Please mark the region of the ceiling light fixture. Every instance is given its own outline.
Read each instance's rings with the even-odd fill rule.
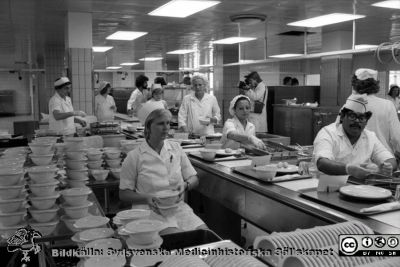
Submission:
[[[155,61],[163,59],[162,57],[148,57],[139,59],[141,61]]]
[[[400,1],[396,0],[388,0],[390,1],[386,1],[378,2],[371,5],[373,6],[381,7],[385,8],[400,9]]]
[[[137,62],[125,62],[120,64],[122,66],[131,66],[141,64]]]
[[[233,15],[229,17],[232,22],[239,23],[245,25],[253,25],[266,20],[267,16],[263,14],[251,13],[247,13],[249,14],[241,14]]]
[[[220,3],[220,1],[213,1],[179,0],[172,0],[164,5],[148,13],[148,15],[157,16],[176,17],[180,18],[184,18],[198,12],[211,7]]]
[[[318,27],[342,22],[347,21],[363,18],[366,16],[364,15],[347,14],[343,13],[331,13],[333,14],[329,14],[316,17],[303,20],[290,23],[286,24],[290,26],[307,27],[311,28]]]
[[[228,37],[230,38],[226,38],[218,40],[211,42],[214,44],[234,44],[244,42],[251,41],[256,39],[258,38],[250,37]]]
[[[285,58],[296,57],[304,55],[302,54],[297,54],[291,53],[293,54],[289,53],[286,53],[288,54],[283,54],[271,55],[268,57],[275,58]]]
[[[181,50],[176,50],[168,52],[166,53],[169,54],[184,54],[191,53],[195,52],[195,50],[185,49],[179,49]]]
[[[122,40],[131,41],[140,37],[147,34],[147,32],[126,31],[125,31],[118,31],[106,37],[106,39],[111,40]]]
[[[93,52],[105,52],[113,48],[112,46],[96,46],[92,47]]]
[[[378,45],[362,44],[358,45],[354,45],[356,46],[353,48],[358,49],[364,49],[373,48],[377,48],[378,46]]]
[[[109,70],[115,70],[123,68],[120,66],[109,66],[105,68]]]

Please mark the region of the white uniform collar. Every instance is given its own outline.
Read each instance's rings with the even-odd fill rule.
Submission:
[[[147,142],[147,141],[142,142],[142,143],[139,148],[142,153],[148,153],[153,154],[153,153],[159,156],[161,156],[152,148],[151,148]],[[165,140],[164,139],[164,144],[161,151],[163,150],[170,151],[172,150],[172,149],[171,145]],[[161,155],[161,152],[160,153]]]

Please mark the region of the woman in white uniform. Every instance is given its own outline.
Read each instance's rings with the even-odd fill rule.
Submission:
[[[178,190],[181,196],[177,204],[179,207],[168,215],[163,217],[167,222],[170,231],[187,231],[206,227],[204,223],[182,199],[183,193],[192,189],[198,185],[198,178],[195,171],[186,155],[183,151],[178,143],[166,140],[170,126],[171,114],[168,110],[162,109],[156,109],[149,114],[145,122],[145,141],[136,149],[128,153],[127,157],[124,161],[122,166],[120,184],[120,198],[122,202],[131,203],[133,207],[144,208],[151,208],[157,211],[156,193],[163,190]]]
[[[250,84],[250,87],[255,89],[244,90],[244,94],[250,98],[251,104],[251,112],[249,116],[249,121],[254,124],[257,132],[267,132],[268,130],[267,125],[267,121],[266,104],[268,96],[268,91],[266,86],[260,77],[258,73],[254,71],[249,74],[245,76],[248,80]],[[265,104],[263,108],[261,113],[255,113],[254,106],[255,101],[259,101]]]
[[[231,119],[229,119],[225,122],[223,130],[223,135],[221,139],[221,144],[222,142],[224,148],[238,149],[241,144],[250,144],[255,146],[261,149],[265,149],[265,144],[259,139],[255,135],[255,125],[248,121],[250,110],[250,99],[246,96],[238,95],[230,102],[229,113],[234,117]]]
[[[400,92],[400,87],[395,84],[391,85],[389,90],[387,99],[391,101],[394,105],[397,112],[400,108],[400,96],[399,98]]]
[[[105,81],[101,81],[103,82],[100,82],[98,90],[99,90],[99,94],[95,97],[95,115],[97,118],[99,122],[114,120],[114,115],[116,111],[116,107],[114,99],[111,95],[109,95],[111,87],[110,83]]]
[[[204,75],[197,74],[192,77],[192,89],[195,91],[184,97],[178,113],[178,119],[179,127],[185,132],[193,133],[199,135],[203,135],[214,134],[214,124],[218,124],[221,119],[220,109],[217,101],[215,97],[205,92],[208,90],[208,80]]]

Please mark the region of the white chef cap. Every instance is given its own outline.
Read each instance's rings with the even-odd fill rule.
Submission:
[[[230,103],[229,110],[230,115],[233,116],[235,115],[234,108],[235,105],[239,98],[247,99],[250,103],[250,99],[247,96],[243,95],[238,95],[234,97]]]
[[[61,77],[57,79],[56,79],[54,83],[55,88],[58,89],[66,85],[71,84],[70,80],[66,77]]]
[[[373,78],[371,79],[377,80],[377,71],[375,70],[365,68],[361,68],[356,70],[355,75],[356,76],[358,80],[365,80],[369,78]]]
[[[366,94],[361,95],[359,94],[354,94],[350,95],[346,101],[346,102],[342,108],[346,108],[355,112],[360,113],[365,113],[368,111],[367,106],[368,102],[366,98]]]
[[[99,84],[98,92],[99,91],[100,93],[102,89],[103,90],[107,85],[110,85],[110,83],[106,81],[101,81]]]

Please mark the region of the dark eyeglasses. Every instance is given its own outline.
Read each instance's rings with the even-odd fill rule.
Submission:
[[[364,114],[360,115],[358,115],[354,113],[347,113],[347,117],[352,121],[356,121],[358,119],[359,122],[363,123],[367,122],[369,118],[368,116]]]

